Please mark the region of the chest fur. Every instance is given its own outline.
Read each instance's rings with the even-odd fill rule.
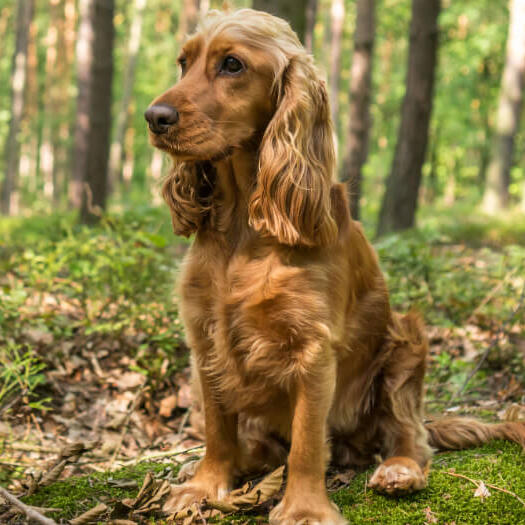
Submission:
[[[273,403],[287,387],[287,378],[292,378],[298,367],[305,367],[310,347],[330,338],[325,276],[310,265],[306,267],[286,261],[282,253],[270,250],[255,255],[240,251],[227,258],[220,250],[196,248],[188,256],[181,279],[182,313],[189,343],[201,367],[213,378],[212,382],[226,405],[234,411],[255,409]]]

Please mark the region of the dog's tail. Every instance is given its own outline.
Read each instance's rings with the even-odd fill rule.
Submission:
[[[458,450],[470,447],[478,446],[494,439],[502,439],[512,441],[521,445],[525,451],[525,423],[521,422],[513,422],[490,424],[483,423],[471,418],[459,418],[445,418],[425,424],[429,437],[429,445],[439,450]]]

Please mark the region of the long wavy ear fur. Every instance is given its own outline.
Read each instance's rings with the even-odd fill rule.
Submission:
[[[283,244],[312,246],[332,244],[337,236],[337,227],[331,213],[330,192],[335,164],[335,157],[331,122],[325,83],[319,79],[311,57],[305,53],[291,58],[278,84],[277,109],[265,132],[259,154],[259,167],[256,186],[250,201],[250,223],[257,231],[275,237]]]
[[[162,192],[163,197],[170,209],[173,228],[175,234],[187,237],[203,226],[209,215],[212,205],[212,196],[215,180],[215,176],[212,166],[207,163],[189,163],[182,162],[175,163],[171,172],[163,183]]]

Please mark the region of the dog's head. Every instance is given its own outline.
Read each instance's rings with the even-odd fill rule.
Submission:
[[[171,208],[175,232],[188,235],[199,228],[211,205],[211,172],[206,167],[242,149],[251,149],[258,154],[258,168],[249,205],[250,225],[259,232],[276,237],[280,242],[291,245],[308,245],[330,244],[336,236],[336,226],[330,211],[330,189],[335,163],[331,121],[325,84],[319,77],[311,59],[286,21],[248,8],[229,14],[213,12],[206,17],[196,34],[187,41],[179,57],[182,75],[179,82],[155,100],[146,112],[152,145],[167,151],[174,160],[174,170],[165,183],[163,194]]]

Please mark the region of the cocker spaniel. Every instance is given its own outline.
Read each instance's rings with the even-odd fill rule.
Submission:
[[[421,321],[416,314],[400,315],[391,312],[387,289],[374,251],[365,238],[360,224],[351,220],[345,189],[334,182],[335,154],[327,91],[313,63],[287,22],[265,13],[244,9],[228,14],[211,12],[183,48],[179,58],[182,74],[179,82],[155,100],[146,112],[152,144],[170,154],[174,166],[162,189],[171,212],[174,232],[195,238],[183,264],[181,279],[181,313],[192,354],[196,397],[205,414],[206,453],[192,480],[173,488],[166,509],[174,511],[204,498],[218,500],[232,488],[235,478],[245,472],[272,468],[287,460],[288,474],[284,498],[270,513],[270,524],[338,525],[346,522],[326,495],[325,478],[326,463],[365,465],[383,457],[370,481],[371,488],[388,493],[401,493],[424,488],[433,448],[463,448],[498,436],[525,443],[525,427],[518,423],[488,425],[467,419],[450,419],[424,425],[422,401],[427,345]]]

